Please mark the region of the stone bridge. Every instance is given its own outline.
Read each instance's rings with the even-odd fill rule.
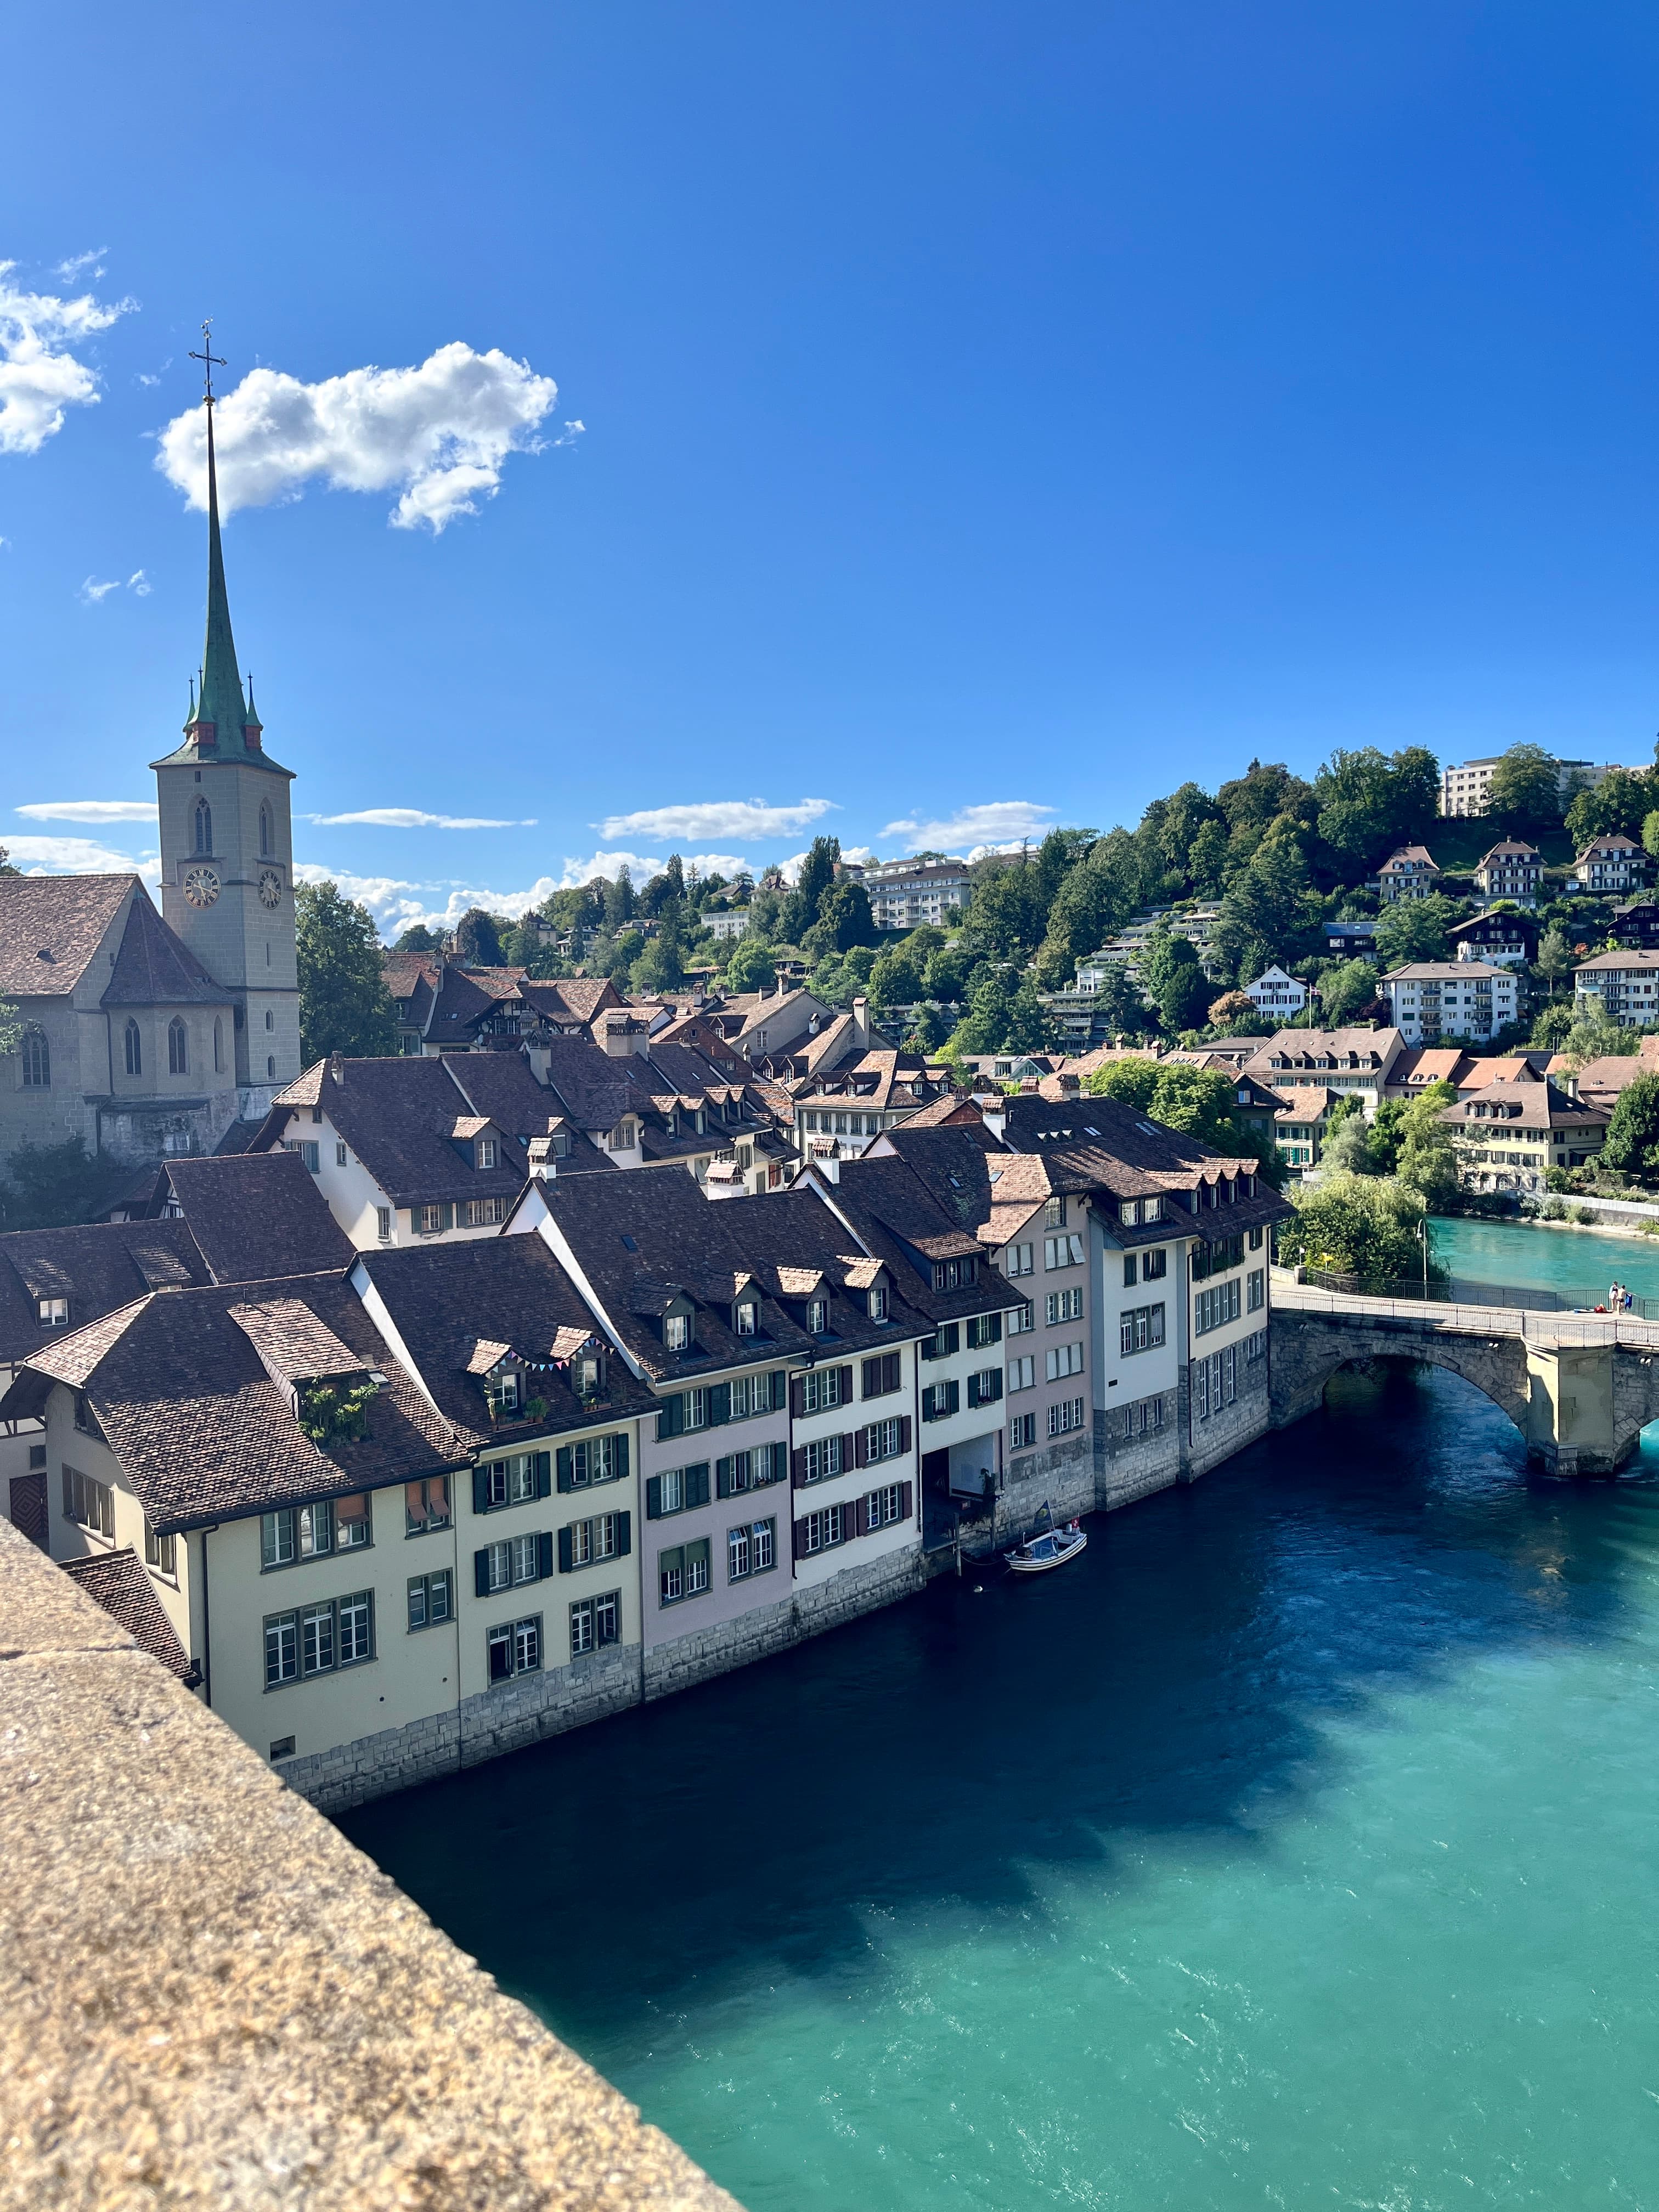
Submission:
[[[1276,1279],[1272,1291],[1272,1425],[1283,1428],[1319,1407],[1330,1376],[1346,1364],[1380,1358],[1406,1358],[1443,1367],[1462,1377],[1508,1414],[1526,1441],[1529,1457],[1561,1477],[1612,1474],[1632,1455],[1643,1427],[1659,1418],[1659,1324],[1484,1306],[1399,1301],[1319,1291]]]

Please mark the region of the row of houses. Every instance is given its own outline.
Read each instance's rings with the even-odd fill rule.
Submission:
[[[1593,839],[1561,874],[1563,891],[1601,897],[1633,892],[1648,884],[1650,858],[1639,844],[1620,833]],[[1540,898],[1547,869],[1541,853],[1524,840],[1504,839],[1492,846],[1469,872],[1486,897],[1534,904]],[[1384,903],[1426,897],[1437,889],[1443,873],[1425,846],[1414,844],[1397,848],[1379,870],[1376,885]]]
[[[1267,1425],[1270,1234],[1285,1208],[1255,1170],[1106,1100],[943,1101],[829,1171],[809,1164],[792,1188],[713,1204],[693,1175],[528,1172],[499,1220],[389,1244],[348,1180],[325,1174],[325,1145],[360,1167],[347,1079],[307,1072],[328,1115],[317,1161],[285,1146],[167,1164],[143,1218],[0,1237],[0,1464],[9,1516],[77,1575],[300,1790],[337,1808],[675,1691],[916,1589],[966,1523],[982,1545],[1030,1526],[1045,1502],[1060,1516],[1122,1503],[1210,1468]]]

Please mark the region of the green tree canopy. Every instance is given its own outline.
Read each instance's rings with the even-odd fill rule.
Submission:
[[[1595,838],[1621,833],[1640,842],[1647,815],[1659,805],[1659,773],[1615,768],[1596,787],[1579,791],[1566,812],[1565,825],[1577,852]]]
[[[1398,846],[1422,841],[1436,817],[1440,789],[1438,763],[1425,747],[1408,747],[1387,757],[1376,747],[1334,750],[1315,780],[1314,788],[1319,836],[1345,871],[1344,881],[1372,872]]]
[[[1376,1000],[1379,972],[1375,963],[1361,957],[1334,965],[1320,978],[1316,988],[1321,1021],[1326,1027],[1336,1028],[1349,1024]]]
[[[1212,936],[1218,951],[1241,982],[1276,963],[1290,968],[1313,952],[1322,903],[1311,889],[1301,831],[1283,817],[1271,826],[1224,896]]]
[[[726,987],[732,992],[747,993],[770,989],[775,981],[775,957],[773,948],[750,932],[737,941],[727,959],[725,974]]]
[[[967,1013],[950,1040],[953,1052],[961,1054],[980,1054],[1000,1052],[1007,1048],[1009,1027],[1012,1014],[1014,994],[1006,972],[991,969],[973,990]]]
[[[1574,963],[1575,956],[1564,932],[1558,924],[1553,924],[1544,932],[1538,946],[1537,966],[1549,984],[1553,998],[1562,977],[1570,972]]]
[[[481,908],[473,907],[462,915],[455,930],[456,949],[460,958],[483,966],[502,965],[503,955],[496,919]]]
[[[824,894],[819,906],[818,917],[804,939],[805,948],[814,954],[846,952],[854,946],[875,946],[881,938],[873,921],[870,899],[862,884],[847,878],[837,878]]]
[[[1422,899],[1400,899],[1387,906],[1378,919],[1374,942],[1378,964],[1383,971],[1407,963],[1445,960],[1450,956],[1447,930],[1462,916],[1461,906],[1441,894],[1432,894]]]
[[[1659,1075],[1639,1075],[1621,1091],[1613,1112],[1598,1161],[1608,1168],[1630,1175],[1648,1186],[1659,1181]]]
[[[1275,1146],[1269,1145],[1264,1158],[1261,1137],[1234,1119],[1235,1093],[1232,1080],[1221,1070],[1201,1070],[1187,1062],[1154,1060],[1149,1056],[1112,1062],[1086,1077],[1084,1088],[1090,1094],[1111,1097],[1164,1126],[1191,1136],[1227,1157],[1258,1159],[1264,1178],[1276,1186],[1283,1178],[1283,1164]]]
[[[439,934],[425,925],[417,923],[406,927],[395,940],[393,950],[402,952],[434,951],[440,949],[442,941]]]
[[[1518,828],[1542,829],[1562,821],[1559,769],[1554,758],[1541,747],[1528,742],[1511,745],[1498,759],[1493,769],[1488,811]]]
[[[1053,1052],[1060,1043],[1059,1031],[1050,1012],[1040,998],[1034,978],[1027,973],[1014,993],[1010,1006],[1006,1042],[1010,1049],[1028,1054]]]
[[[91,1220],[117,1197],[132,1177],[131,1165],[88,1153],[78,1135],[46,1146],[23,1141],[11,1155],[0,1178],[0,1224],[6,1231],[69,1226]]]
[[[307,1067],[324,1056],[372,1057],[393,1054],[397,1045],[396,1011],[382,975],[382,954],[374,919],[365,907],[346,899],[332,881],[295,887],[301,1062]]]
[[[1198,1024],[1202,1019],[1213,989],[1200,964],[1194,946],[1185,938],[1161,929],[1150,939],[1140,973],[1143,988],[1158,1009],[1162,1027],[1172,1036]]]
[[[1254,757],[1243,777],[1220,784],[1216,801],[1231,830],[1250,828],[1261,834],[1279,817],[1311,824],[1317,811],[1313,787],[1292,774],[1284,763],[1264,764]]]
[[[1420,1277],[1424,1261],[1418,1231],[1425,1222],[1425,1208],[1419,1194],[1396,1180],[1337,1171],[1290,1192],[1293,1217],[1279,1225],[1278,1242],[1281,1259],[1380,1283]]]
[[[795,886],[785,897],[780,920],[781,933],[787,940],[799,945],[818,919],[820,906],[835,878],[836,866],[842,856],[838,838],[816,837],[801,863]]]

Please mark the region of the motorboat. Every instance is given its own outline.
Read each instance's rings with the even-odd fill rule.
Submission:
[[[1004,1554],[1007,1566],[1014,1573],[1030,1574],[1046,1572],[1061,1565],[1087,1547],[1088,1535],[1076,1519],[1062,1528],[1048,1528]]]

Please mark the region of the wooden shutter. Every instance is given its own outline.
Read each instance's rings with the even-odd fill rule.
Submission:
[[[856,1538],[869,1534],[869,1499],[867,1494],[861,1494],[854,1501],[850,1510],[853,1521],[852,1535]]]
[[[882,1360],[878,1356],[864,1359],[862,1363],[862,1395],[866,1399],[880,1394]]]
[[[729,1498],[732,1494],[732,1458],[729,1455],[720,1459],[715,1463],[716,1496],[720,1498]]]
[[[661,1518],[661,1477],[653,1476],[647,1479],[646,1485],[646,1515],[648,1519]]]
[[[854,1452],[853,1466],[857,1468],[863,1468],[867,1463],[867,1431],[863,1425],[853,1431]]]
[[[631,1551],[631,1513],[624,1510],[616,1514],[617,1534],[617,1557],[629,1557]]]
[[[709,1502],[709,1466],[708,1462],[700,1462],[684,1470],[684,1486],[686,1508],[705,1505]]]
[[[614,1462],[617,1480],[627,1479],[629,1470],[629,1440],[625,1431],[617,1435],[614,1440]]]
[[[901,1519],[904,1521],[911,1519],[914,1510],[914,1485],[908,1481],[899,1484]]]
[[[908,1453],[913,1445],[913,1423],[910,1416],[901,1416],[900,1425],[901,1433],[901,1453]]]
[[[550,1493],[551,1483],[551,1456],[548,1451],[538,1451],[534,1455],[535,1493],[538,1498],[548,1497]]]
[[[806,1460],[805,1448],[797,1448],[789,1455],[793,1486],[799,1488],[804,1481]]]
[[[473,1508],[475,1514],[483,1514],[489,1510],[489,1476],[483,1466],[475,1466],[473,1472]]]
[[[1001,1313],[998,1312],[987,1316],[984,1325],[986,1332],[982,1340],[987,1343],[994,1344],[1001,1340],[1003,1324]]]
[[[789,1380],[789,1410],[793,1419],[799,1419],[805,1416],[805,1377],[797,1376]]]
[[[854,1395],[854,1370],[850,1364],[840,1368],[839,1402],[844,1405],[852,1403]]]
[[[562,1493],[568,1493],[574,1490],[574,1456],[573,1447],[558,1448],[556,1455],[556,1476],[558,1491]]]
[[[805,1555],[806,1520],[804,1516],[793,1522],[793,1550],[794,1558],[798,1559]]]
[[[731,1420],[732,1384],[727,1382],[713,1385],[708,1391],[708,1419],[711,1425],[725,1425]]]
[[[848,1431],[841,1437],[841,1473],[851,1472],[857,1463],[857,1431]]]
[[[561,1574],[574,1571],[572,1529],[568,1525],[558,1530],[558,1565]]]
[[[902,1382],[902,1360],[900,1353],[893,1352],[885,1356],[886,1387],[889,1391],[896,1391],[900,1389]]]
[[[487,1547],[475,1552],[475,1595],[480,1597],[489,1596],[489,1551]]]
[[[553,1536],[551,1532],[542,1531],[538,1533],[538,1577],[544,1580],[553,1574]]]
[[[657,1436],[659,1440],[671,1439],[683,1433],[684,1427],[684,1406],[683,1394],[677,1394],[663,1401],[657,1415]]]
[[[771,1371],[769,1378],[769,1408],[774,1411],[783,1410],[787,1401],[787,1377],[785,1370],[779,1369]]]

